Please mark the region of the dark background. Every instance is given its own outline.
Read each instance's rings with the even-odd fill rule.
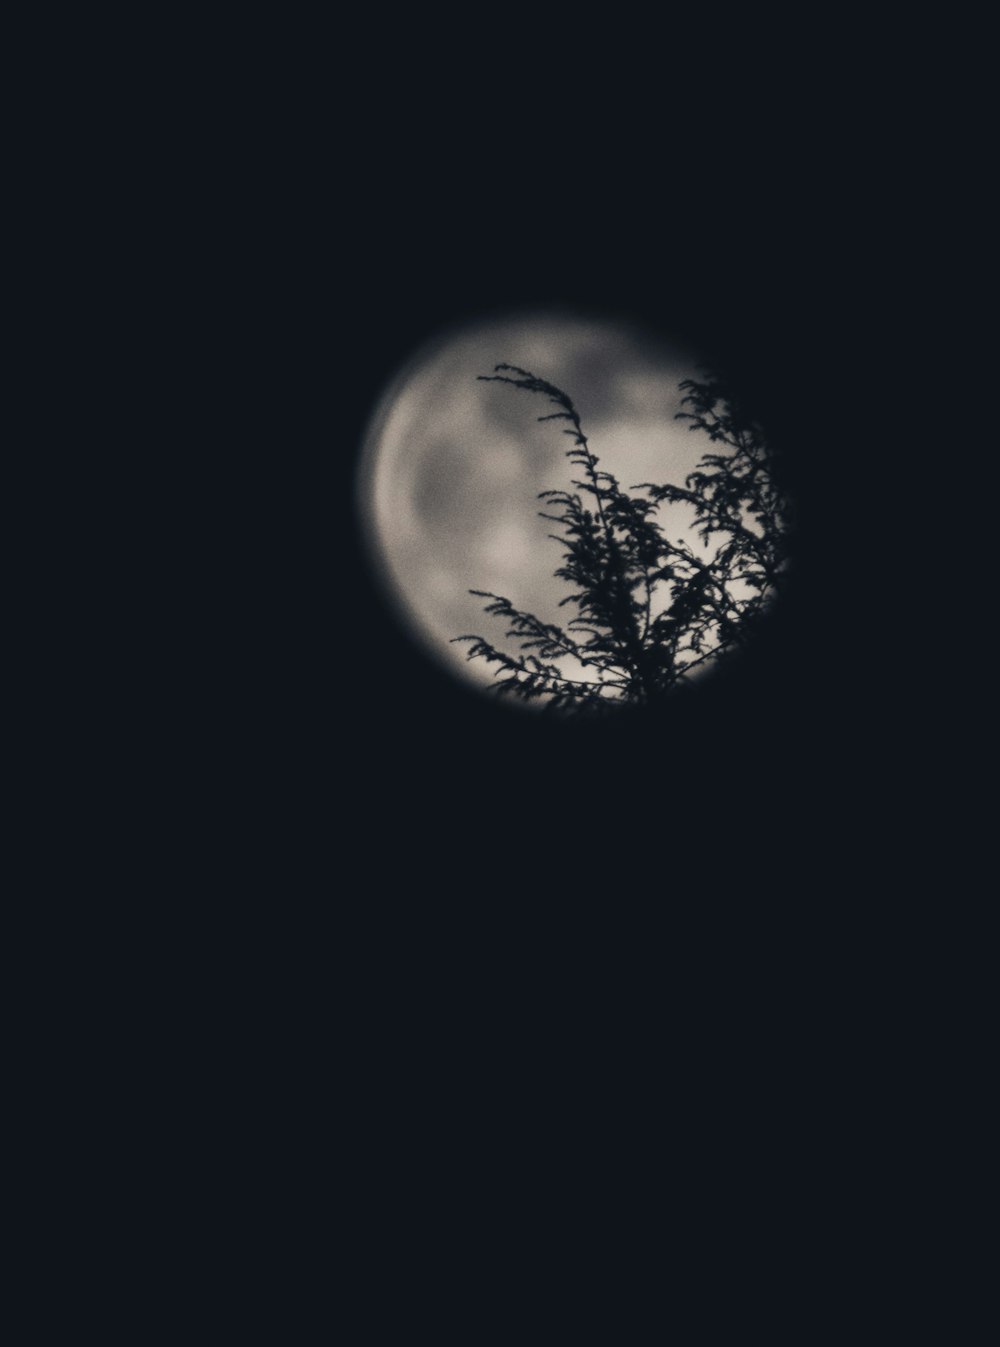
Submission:
[[[899,859],[922,854],[897,783],[927,751],[927,722],[911,714],[911,653],[897,640],[907,583],[887,486],[911,466],[910,411],[896,381],[913,277],[897,191],[907,148],[871,34],[805,33],[752,16],[742,33],[713,11],[701,36],[576,18],[573,33],[492,12],[475,25],[395,16],[378,32],[271,29],[181,33],[176,61],[160,38],[126,65],[133,88],[108,103],[114,138],[88,140],[72,218],[94,215],[103,250],[85,255],[94,293],[79,338],[91,342],[94,315],[116,330],[100,417],[86,423],[106,515],[106,581],[88,596],[89,651],[99,612],[110,633],[79,720],[89,745],[69,786],[81,840],[68,844],[81,902],[50,943],[104,1013],[101,1033],[68,1013],[55,1032],[77,1070],[63,1112],[94,1102],[95,1131],[138,1152],[133,1203],[176,1222],[184,1245],[226,1243],[234,1225],[268,1249],[291,1228],[329,1264],[328,1216],[346,1208],[345,1260],[362,1278],[420,1276],[421,1252],[449,1272],[422,1285],[439,1308],[473,1272],[468,1230],[533,1251],[547,1270],[567,1219],[600,1253],[638,1225],[633,1195],[650,1190],[653,1221],[693,1190],[675,1241],[713,1267],[714,1212],[740,1205],[736,1255],[760,1246],[767,1216],[787,1232],[847,1215],[874,1166],[888,1207],[909,1181],[895,1108],[931,1051],[939,984],[918,956],[934,920],[911,896]],[[794,587],[756,658],[649,717],[565,728],[493,707],[428,664],[382,605],[360,549],[353,476],[369,414],[400,363],[443,326],[494,310],[554,303],[660,324],[729,367],[783,455],[799,518]],[[111,145],[108,196],[91,166],[95,145]],[[774,1242],[784,1284],[800,1275],[793,1248]],[[111,423],[122,449],[104,469],[104,429]]]

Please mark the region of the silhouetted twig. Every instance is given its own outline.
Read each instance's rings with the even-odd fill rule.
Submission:
[[[563,546],[563,565],[553,573],[571,588],[559,606],[574,604],[578,613],[563,628],[516,609],[506,597],[475,589],[469,592],[489,600],[484,611],[507,619],[507,637],[519,647],[519,654],[505,653],[476,634],[453,638],[471,643],[467,657],[498,664],[496,690],[525,701],[541,700],[547,708],[591,711],[622,703],[651,703],[668,693],[698,669],[745,643],[754,622],[783,583],[786,572],[789,507],[773,480],[770,455],[755,421],[717,379],[682,381],[684,411],[676,414],[723,448],[705,453],[682,487],[644,483],[630,488],[647,498],[625,492],[614,475],[600,469],[571,398],[556,386],[519,367],[500,363],[492,375],[479,378],[543,395],[560,410],[536,418],[540,422],[567,421],[562,431],[574,441],[565,456],[582,477],[570,480],[573,491],[547,490],[538,495],[555,513],[540,511],[540,517],[557,524],[562,532],[549,535]],[[683,504],[694,510],[694,532],[707,552],[702,558],[684,540],[669,541],[656,517],[662,505]],[[599,673],[594,679],[572,677],[563,665],[567,659]]]

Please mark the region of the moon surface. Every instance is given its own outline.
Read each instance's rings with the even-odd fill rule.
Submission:
[[[515,654],[518,646],[505,639],[506,623],[482,611],[485,600],[469,594],[470,588],[493,592],[548,622],[565,623],[567,610],[558,606],[569,590],[553,573],[561,563],[562,547],[549,536],[557,527],[539,516],[539,491],[568,488],[577,472],[564,456],[570,443],[556,422],[539,424],[536,418],[554,410],[544,397],[501,384],[476,381],[502,363],[517,365],[561,388],[575,403],[592,450],[625,489],[642,482],[682,482],[709,446],[707,439],[673,418],[681,408],[680,380],[704,375],[693,352],[668,344],[628,322],[557,312],[534,312],[486,318],[449,331],[428,342],[389,384],[368,426],[357,481],[358,503],[373,564],[399,617],[430,655],[456,676],[485,691],[493,682],[497,666],[467,659],[467,646],[450,642],[462,634],[476,634]],[[669,537],[694,541],[682,505],[659,515]]]

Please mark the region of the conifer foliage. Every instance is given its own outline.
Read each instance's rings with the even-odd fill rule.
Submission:
[[[537,418],[539,422],[560,422],[571,443],[565,454],[574,471],[569,490],[544,490],[541,516],[559,528],[549,536],[562,546],[562,565],[554,572],[569,588],[560,604],[576,610],[563,627],[516,609],[507,597],[479,590],[469,592],[486,600],[484,612],[502,619],[515,654],[500,649],[476,634],[453,638],[469,644],[468,657],[497,665],[495,688],[500,693],[554,710],[591,712],[618,705],[654,703],[703,668],[746,644],[757,622],[787,578],[790,508],[773,479],[772,456],[754,419],[716,377],[683,380],[682,418],[718,447],[705,453],[683,486],[643,483],[624,491],[614,475],[599,468],[573,401],[560,388],[515,365],[500,364],[483,380],[542,395],[558,409]],[[666,524],[687,532],[688,539],[666,537]],[[670,516],[670,506],[688,506]]]

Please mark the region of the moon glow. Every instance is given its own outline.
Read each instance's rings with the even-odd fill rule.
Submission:
[[[503,622],[483,612],[483,600],[468,593],[471,588],[501,594],[549,623],[565,620],[566,582],[553,576],[563,555],[550,522],[539,517],[541,490],[568,489],[575,472],[564,456],[568,444],[555,424],[535,420],[552,408],[510,386],[476,381],[500,363],[515,364],[560,387],[573,399],[600,467],[616,475],[625,489],[642,482],[683,482],[707,447],[704,439],[673,419],[681,408],[679,382],[700,372],[695,353],[669,345],[626,322],[554,312],[535,312],[488,318],[445,333],[422,348],[387,386],[366,433],[357,481],[358,504],[372,561],[396,613],[428,653],[454,675],[483,690],[492,685],[496,666],[466,659],[466,647],[450,643],[454,637],[475,632],[503,646]],[[669,534],[689,535],[682,505],[671,509]]]

